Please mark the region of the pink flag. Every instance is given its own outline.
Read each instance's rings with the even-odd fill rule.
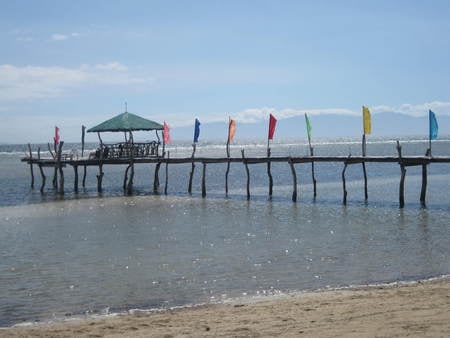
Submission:
[[[169,129],[169,125],[165,122],[164,121],[163,138],[163,142],[165,143],[169,143],[171,141],[170,138]]]
[[[59,129],[56,125],[55,127],[55,135],[54,139],[55,145],[58,145],[60,142]]]
[[[277,121],[277,120],[271,113],[270,115],[269,128],[268,135],[268,139],[271,140],[273,139],[273,136],[274,134]]]

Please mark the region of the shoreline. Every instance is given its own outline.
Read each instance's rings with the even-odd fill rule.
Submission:
[[[355,286],[296,292],[271,296],[232,299],[223,303],[207,304],[163,310],[130,310],[124,313],[86,318],[75,318],[59,322],[19,324],[11,327],[0,328],[0,337],[47,336],[57,337],[78,336],[140,337],[215,336],[221,337],[238,336],[321,336],[371,337],[376,336],[428,336],[433,337],[450,336],[450,274],[424,280]]]

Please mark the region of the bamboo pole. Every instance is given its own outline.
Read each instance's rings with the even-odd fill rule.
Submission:
[[[292,159],[290,159],[288,163],[289,163],[291,170],[291,171],[293,178],[293,186],[292,201],[295,202],[297,201],[297,177],[295,168]]]
[[[316,198],[317,194],[316,186],[315,169],[314,160],[311,160],[311,168],[313,187],[313,193],[314,199]],[[314,155],[313,147],[311,145],[310,140],[309,138],[309,142],[310,156],[313,157]]]
[[[127,186],[127,194],[131,194],[133,189],[134,171],[134,146],[132,146],[130,154],[130,175]],[[130,133],[131,135],[131,132]]]
[[[367,175],[365,161],[363,161],[362,164],[364,180],[364,189],[365,201],[369,200],[368,199],[368,192]],[[362,149],[362,156],[365,157],[366,155],[366,136],[367,135],[363,134]]]
[[[124,175],[123,186],[123,190],[126,191],[128,179],[128,173],[131,165],[129,164],[126,169]]]
[[[248,166],[248,163],[245,157],[244,149],[241,150],[242,158],[242,162],[244,163],[246,171],[247,177],[246,192],[247,190],[247,200],[251,199],[250,198],[250,174]]]
[[[228,195],[228,179],[230,168],[230,161],[227,161],[227,167],[225,175],[225,193],[227,197]],[[230,157],[230,151],[229,146],[230,148],[230,143],[229,138],[226,145],[227,158],[229,159]]]

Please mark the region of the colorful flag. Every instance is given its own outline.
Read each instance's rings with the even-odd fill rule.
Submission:
[[[55,145],[58,145],[60,142],[59,128],[56,125],[55,127],[55,134],[54,141]]]
[[[438,125],[436,117],[434,113],[430,109],[429,112],[429,139],[432,140],[437,139],[438,133]]]
[[[363,112],[363,124],[364,134],[371,134],[371,117],[369,109],[367,107],[363,106],[362,108]]]
[[[233,139],[235,134],[235,120],[230,118],[229,121],[228,139],[228,143],[232,142]]]
[[[268,139],[271,140],[272,140],[274,134],[277,121],[277,120],[271,113],[270,116],[269,122]]]
[[[164,121],[163,132],[163,142],[165,143],[169,143],[171,141],[170,138],[169,129],[170,129],[168,124],[165,122]]]
[[[311,134],[312,128],[308,117],[306,113],[305,112],[305,116],[306,126],[307,134],[309,142],[311,142]]]
[[[195,121],[194,136],[194,143],[197,143],[198,141],[198,140],[200,133],[200,124],[201,124],[199,120],[196,117]]]

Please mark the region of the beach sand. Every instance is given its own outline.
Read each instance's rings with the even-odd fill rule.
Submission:
[[[104,337],[271,337],[275,336],[294,337],[450,337],[450,278],[448,277],[430,281],[421,281],[407,285],[395,284],[310,292],[302,292],[274,298],[255,301],[243,301],[237,300],[224,304],[207,305],[156,312],[133,311],[129,314],[48,324],[37,324],[0,329],[0,337]]]

